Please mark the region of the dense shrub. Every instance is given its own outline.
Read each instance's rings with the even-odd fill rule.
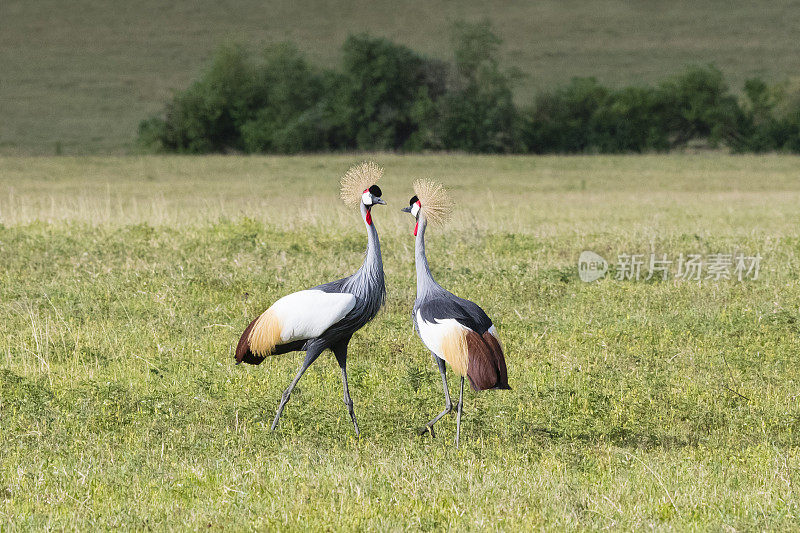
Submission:
[[[728,87],[721,72],[712,66],[706,67],[690,67],[684,73],[662,82],[656,92],[657,110],[663,122],[663,126],[670,136],[671,146],[682,146],[695,139],[707,139],[714,146],[722,142],[737,142],[738,131],[737,126],[743,118],[741,109],[735,97],[728,93]]]
[[[660,103],[655,90],[645,87],[628,87],[611,93],[602,108],[594,115],[591,130],[593,135],[592,142],[599,152],[611,153],[628,152],[663,151],[669,148],[669,133],[659,112]]]
[[[512,85],[513,73],[502,70],[499,65],[498,50],[501,40],[492,32],[488,22],[473,24],[460,23],[456,25],[454,34],[455,66],[448,93],[443,100],[441,130],[441,141],[444,148],[472,152],[512,152],[524,149],[519,134],[519,118],[513,99]]]
[[[256,71],[254,85],[261,87],[254,111],[247,114],[239,124],[242,146],[247,152],[268,152],[291,153],[321,149],[324,145],[324,132],[321,127],[321,108],[318,103],[324,93],[324,85],[322,77],[314,71],[296,49],[287,44],[265,49],[262,61]]]
[[[595,115],[608,103],[610,91],[602,86],[593,78],[574,78],[568,86],[538,96],[533,107],[526,113],[523,128],[523,138],[530,151],[537,153],[560,152],[584,152],[594,149],[593,142],[596,136],[590,131],[595,121]]]
[[[746,99],[744,105],[745,120],[741,130],[743,134],[741,143],[733,148],[738,151],[751,151],[755,152],[774,151],[787,151],[800,153],[800,86],[787,84],[770,87],[760,79],[750,79],[745,84]]]
[[[528,152],[539,153],[609,153],[663,151],[700,143],[711,147],[724,146],[735,152],[791,151],[800,154],[800,84],[768,85],[760,79],[747,80],[741,100],[730,92],[721,72],[712,66],[691,67],[653,87],[607,88],[593,78],[575,78],[565,86],[539,94],[529,106],[518,109],[512,94],[517,72],[501,68],[499,57],[500,40],[486,22],[454,25],[454,57],[451,64],[421,56],[405,46],[365,35],[350,36],[343,45],[343,60],[339,69],[324,71],[313,67],[296,48],[287,44],[272,46],[256,57],[239,44],[221,47],[196,82],[174,95],[162,114],[140,122],[139,142],[150,149],[184,153],[230,152],[289,153],[329,150],[390,150],[413,151],[440,149],[492,153]]]
[[[342,72],[330,94],[328,108],[332,131],[332,144],[337,148],[355,148],[365,150],[417,150],[436,146],[433,131],[437,118],[437,101],[445,92],[446,65],[442,62],[424,58],[408,48],[380,38],[359,35],[348,37],[343,46],[344,58]]]
[[[186,153],[222,152],[233,149],[254,152],[293,152],[321,148],[314,109],[322,93],[322,84],[297,51],[289,45],[282,44],[268,48],[261,58],[255,59],[241,45],[224,46],[216,53],[208,69],[187,90],[177,93],[166,108],[164,118],[152,118],[140,124],[140,139],[144,144],[158,145],[165,150]]]
[[[237,125],[257,110],[263,98],[260,93],[264,90],[255,83],[255,68],[247,51],[240,46],[224,46],[217,51],[209,66],[197,81],[184,91],[176,94],[171,102],[167,104],[163,121],[152,119],[140,125],[140,132],[146,140],[153,141],[154,132],[160,133],[159,143],[165,150],[186,153],[200,153],[224,150],[231,147],[239,148],[241,144]]]
[[[630,87],[614,91],[602,86],[593,78],[576,78],[567,86],[539,96],[531,109],[525,113],[523,136],[530,151],[538,153],[551,152],[629,152],[660,151],[684,145],[695,139],[706,139],[713,145],[720,142],[737,143],[739,128],[745,118],[735,98],[729,94],[720,72],[712,67],[691,67],[681,74],[665,81],[656,88],[642,87]]]

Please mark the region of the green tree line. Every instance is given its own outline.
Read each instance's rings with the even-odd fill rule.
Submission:
[[[428,58],[401,44],[363,34],[348,37],[342,47],[342,62],[337,69],[314,68],[297,48],[287,43],[270,46],[257,55],[242,45],[222,45],[196,82],[176,93],[160,114],[140,122],[138,137],[140,145],[150,150],[183,153],[237,152],[256,153],[287,153],[354,150],[422,151],[445,150],[486,153],[610,153],[667,151],[696,142],[737,152],[782,151],[800,153],[800,88],[786,83],[771,86],[758,78],[747,80],[741,97],[731,93],[722,73],[713,66],[692,66],[654,86],[634,86],[617,89],[604,86],[593,78],[576,78],[566,85],[537,95],[529,104],[514,103],[513,86],[521,73],[502,67],[499,60],[500,40],[487,23],[457,23],[453,29],[454,54],[451,62]]]

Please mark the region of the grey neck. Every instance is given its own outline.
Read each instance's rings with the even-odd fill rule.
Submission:
[[[360,206],[361,213],[367,230],[368,241],[365,259],[362,265],[356,273],[351,277],[353,289],[365,297],[376,290],[382,293],[384,289],[384,276],[380,245],[378,235],[374,223],[368,224],[366,219],[369,211],[363,203]]]
[[[415,261],[417,281],[417,298],[419,299],[436,290],[441,288],[433,279],[428,263],[425,250],[425,242],[424,238],[427,222],[423,214],[420,212],[417,228],[417,234],[415,240]]]

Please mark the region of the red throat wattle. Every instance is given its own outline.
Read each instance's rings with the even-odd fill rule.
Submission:
[[[414,232],[414,236],[417,236],[418,228],[418,220],[415,225]]]

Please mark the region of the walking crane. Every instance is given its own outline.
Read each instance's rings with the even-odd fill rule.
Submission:
[[[382,191],[376,184],[384,170],[372,162],[364,162],[349,169],[341,181],[341,199],[350,207],[358,206],[367,231],[367,247],[365,260],[360,268],[350,276],[282,297],[249,324],[242,334],[235,353],[236,363],[261,364],[268,356],[297,351],[305,351],[305,357],[298,373],[282,395],[271,429],[275,430],[283,410],[300,378],[326,348],[332,351],[341,369],[344,400],[358,436],[359,430],[347,381],[346,363],[348,344],[353,334],[360,329],[375,316],[385,300],[385,284],[379,239],[371,214],[373,206],[387,204],[381,199]]]

